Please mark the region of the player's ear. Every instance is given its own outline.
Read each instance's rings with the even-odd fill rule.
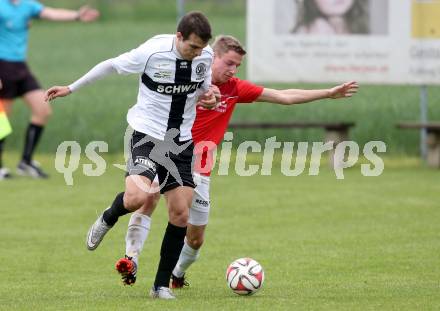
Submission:
[[[183,41],[183,36],[181,32],[177,32],[176,35],[176,36],[179,41]]]

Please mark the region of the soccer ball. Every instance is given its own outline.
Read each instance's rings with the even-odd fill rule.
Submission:
[[[256,261],[250,258],[241,258],[232,262],[228,267],[226,271],[226,277],[227,283],[230,289],[235,293],[239,295],[251,295],[258,291],[261,287],[263,283],[264,279],[264,272],[262,266]]]

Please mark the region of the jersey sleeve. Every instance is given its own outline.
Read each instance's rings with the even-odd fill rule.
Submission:
[[[146,64],[149,58],[153,52],[152,42],[148,41],[136,48],[128,52],[122,54],[112,59],[113,68],[115,68],[118,74],[122,74],[126,75],[131,74],[140,73],[144,72]]]
[[[211,56],[209,68],[207,70],[205,77],[204,82],[201,87],[202,91],[205,92],[208,90],[212,83],[212,71],[213,53],[211,47],[208,47],[207,51]]]
[[[80,88],[88,84],[90,84],[116,71],[113,67],[112,59],[101,62],[93,68],[87,73],[79,79],[77,80],[73,83],[68,86],[72,93],[73,92],[74,92]]]
[[[243,103],[250,103],[255,101],[262,93],[264,88],[261,86],[256,85],[248,81],[244,80],[237,79],[237,83],[236,88],[237,86],[238,101],[236,102]]]
[[[44,8],[44,5],[37,1],[30,1],[29,6],[30,4],[30,14],[31,18],[39,18],[39,17],[41,13]]]
[[[203,93],[207,91],[211,85],[212,83],[212,79],[211,70],[210,67],[207,71],[204,81],[201,87],[201,89]]]

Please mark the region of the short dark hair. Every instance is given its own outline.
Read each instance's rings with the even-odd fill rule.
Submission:
[[[188,13],[182,17],[177,27],[177,32],[180,32],[182,35],[184,40],[187,40],[192,33],[196,35],[206,43],[212,38],[211,27],[209,22],[206,16],[202,13],[197,11],[193,11]]]
[[[220,56],[232,50],[242,56],[243,56],[247,53],[246,52],[244,48],[239,41],[239,40],[232,36],[226,35],[220,35],[215,38],[213,45],[212,43],[212,45],[215,55]]]

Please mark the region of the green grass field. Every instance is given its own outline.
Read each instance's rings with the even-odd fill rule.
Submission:
[[[205,246],[199,261],[188,272],[191,287],[177,292],[178,300],[173,302],[152,300],[146,296],[152,283],[157,265],[161,239],[166,225],[166,212],[162,201],[154,217],[152,229],[142,257],[136,285],[130,288],[123,287],[113,266],[116,260],[124,254],[124,238],[128,217],[122,218],[106,237],[102,245],[94,252],[87,251],[84,242],[86,232],[97,216],[123,187],[123,173],[109,164],[121,162],[122,156],[106,156],[109,165],[106,173],[100,177],[85,177],[79,170],[74,176],[74,187],[65,186],[62,176],[53,169],[53,156],[39,156],[52,175],[50,180],[42,181],[19,178],[0,184],[1,209],[0,272],[0,310],[300,310],[438,310],[440,306],[440,243],[438,238],[440,211],[438,207],[438,171],[421,168],[416,159],[386,159],[384,173],[378,177],[363,177],[358,166],[345,171],[346,179],[337,181],[333,172],[323,167],[319,176],[286,177],[280,174],[279,166],[274,167],[272,176],[241,177],[234,175],[212,177],[212,213]],[[232,260],[245,256],[253,257],[263,265],[266,275],[264,288],[253,297],[239,297],[228,290],[224,277],[225,269]],[[10,164],[18,155],[8,153]]]
[[[348,101],[326,101],[292,108],[263,104],[239,105],[234,116],[234,121],[355,121],[356,125],[350,136],[362,146],[369,140],[381,140],[387,143],[385,170],[380,177],[362,177],[359,165],[345,171],[345,180],[337,180],[334,173],[323,165],[319,176],[286,177],[280,173],[279,154],[271,176],[240,177],[234,174],[212,177],[212,212],[205,245],[200,259],[188,273],[191,287],[177,292],[178,301],[155,301],[146,296],[153,281],[159,257],[159,250],[167,219],[163,200],[154,217],[152,229],[142,257],[136,286],[127,288],[122,285],[114,268],[115,261],[125,254],[124,239],[128,216],[122,218],[95,252],[86,251],[85,234],[97,216],[123,188],[123,172],[110,165],[124,162],[121,153],[126,111],[135,102],[138,77],[122,77],[114,75],[85,88],[73,96],[53,102],[54,115],[46,129],[36,157],[52,175],[51,179],[42,181],[19,178],[0,183],[0,310],[297,310],[440,310],[439,171],[425,168],[417,158],[419,133],[395,129],[395,122],[402,120],[417,120],[419,116],[419,91],[417,86],[362,85],[359,94]],[[62,25],[36,21],[31,26],[29,64],[44,87],[71,83],[97,63],[135,47],[154,34],[175,32],[174,1],[150,0],[91,0],[92,4],[100,8],[104,16],[100,22],[87,25],[72,23]],[[65,140],[78,140],[83,150],[90,141],[102,140],[108,142],[107,171],[101,177],[85,177],[79,169],[74,175],[74,186],[66,186],[62,175],[54,169],[54,155],[58,145]],[[187,0],[188,9],[200,9],[209,15],[215,34],[231,34],[246,42],[244,0],[225,0],[221,1]],[[265,269],[266,279],[262,290],[253,297],[239,297],[226,287],[225,269],[232,260],[245,256],[258,260]],[[18,101],[11,119],[15,132],[6,140],[5,166],[12,168],[17,164],[29,111]],[[263,140],[276,134],[279,141],[316,141],[322,139],[322,130],[264,131],[234,131],[234,144],[246,139]],[[440,87],[429,87],[430,120],[440,119],[440,105],[433,104],[440,98]],[[46,0],[47,4],[75,8],[84,1],[64,0]],[[331,85],[267,84],[275,88],[317,88]],[[246,65],[245,60],[238,75],[245,79]],[[261,163],[259,158],[251,157],[249,163]],[[81,164],[91,163],[83,157]]]

